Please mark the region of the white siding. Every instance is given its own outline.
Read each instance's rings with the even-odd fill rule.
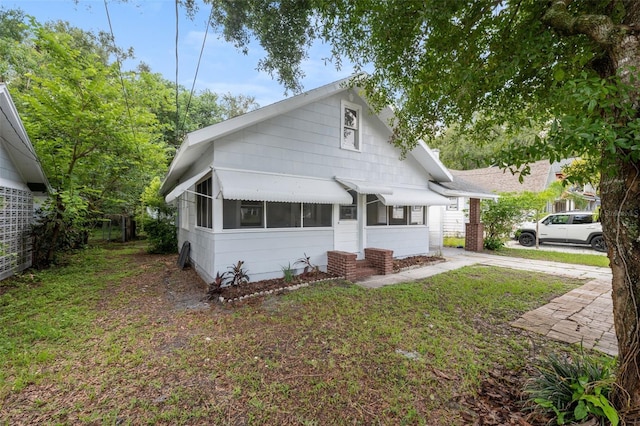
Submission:
[[[5,185],[11,187],[23,187],[24,185],[23,180],[14,164],[13,163],[5,147],[0,143],[0,178],[14,182],[18,185]]]
[[[416,255],[423,255],[429,253],[429,228],[426,226],[383,226],[379,227],[366,227],[367,247],[376,248],[381,248],[393,250],[393,257],[404,257]]]
[[[443,228],[444,236],[449,237],[463,237],[465,234],[465,225],[468,221],[466,210],[468,211],[468,200],[462,197],[458,197],[458,210],[451,210],[445,209],[443,216]]]
[[[311,257],[311,263],[326,271],[327,259],[327,251],[333,247],[333,231],[329,229],[316,229],[312,230],[298,229],[288,229],[286,230],[252,231],[226,231],[215,235],[215,241],[216,253],[213,266],[215,271],[225,272],[229,267],[242,259],[252,281],[283,276],[282,268],[291,265],[299,274],[304,266],[293,264],[299,259],[303,258],[305,254]]]
[[[362,140],[361,152],[340,149],[340,100],[344,97],[336,95],[286,114],[258,124],[214,142],[216,148],[214,166],[329,178],[337,176],[363,179],[390,184],[426,185],[429,179],[428,173],[409,155],[405,160],[400,160],[400,152],[387,142],[391,132],[375,117],[369,116],[367,107],[363,104]]]
[[[356,96],[349,96],[349,92],[344,92],[249,127],[212,142],[212,147],[183,178],[192,176],[209,166],[299,175],[332,179],[336,177],[359,179],[386,185],[419,185],[425,187],[431,176],[412,156],[400,161],[400,152],[389,143],[390,131],[377,117],[367,115],[368,107]],[[189,227],[184,227],[182,220],[179,229],[179,244],[190,240],[192,261],[205,280],[212,281],[217,272],[224,272],[242,259],[252,281],[283,276],[282,268],[291,265],[306,254],[310,256],[312,263],[326,270],[327,252],[346,242],[346,235],[334,235],[334,228],[236,230],[222,229],[222,201],[219,195],[219,183],[213,178],[213,230],[207,230],[195,227],[195,208],[189,208]],[[365,246],[390,249],[399,257],[429,253],[429,226],[391,226],[368,228],[363,238]],[[362,105],[362,136],[360,152],[341,149],[340,127],[341,103],[343,99]],[[358,236],[351,233],[349,240],[352,244]],[[333,223],[337,224],[337,212]],[[334,206],[334,212],[338,211],[338,206]]]

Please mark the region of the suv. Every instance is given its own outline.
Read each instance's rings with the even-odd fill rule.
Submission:
[[[538,222],[539,242],[573,243],[580,244],[589,244],[594,250],[602,252],[606,251],[606,245],[602,233],[601,222],[594,221],[593,212],[574,211],[550,214]],[[536,223],[529,222],[521,225],[516,233],[519,243],[524,246],[530,247],[535,245],[536,237]]]

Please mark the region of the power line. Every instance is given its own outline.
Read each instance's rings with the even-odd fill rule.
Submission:
[[[176,142],[179,142],[178,131],[179,133],[179,87],[178,83],[179,75],[179,57],[178,53],[179,31],[179,0],[175,0],[175,16],[176,20],[175,31],[175,89],[176,115],[175,132]]]
[[[193,95],[201,61],[206,42],[211,19],[213,15],[214,10],[214,6],[212,5],[209,17],[207,23],[199,56],[191,89],[185,111],[184,115],[183,124],[184,128],[186,121],[190,106],[191,100]]]
[[[115,43],[115,38],[107,3],[107,0],[104,0],[104,4],[109,27],[112,39],[113,47],[115,52],[118,74],[120,80],[126,107],[128,114],[129,118],[129,122],[134,139],[137,139],[137,135],[133,124],[133,120],[128,97],[123,78],[120,59],[118,53],[118,49]]]

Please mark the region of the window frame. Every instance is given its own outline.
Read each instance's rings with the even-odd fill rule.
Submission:
[[[344,100],[341,101],[340,120],[340,147],[343,149],[358,152],[360,152],[362,148],[362,108],[360,105]],[[356,113],[355,127],[349,125],[345,119],[345,113],[347,109],[352,110]],[[348,130],[354,132],[354,143],[352,144],[345,142],[345,131]]]
[[[196,210],[196,226],[202,228],[209,229],[213,229],[213,181],[212,176],[210,173],[208,176],[195,184]],[[208,192],[202,192],[203,190]]]
[[[333,215],[333,204],[329,204],[331,211],[327,216],[331,223],[328,225],[309,225],[305,226],[305,220],[311,218],[305,218],[305,212],[310,212],[304,206],[313,206],[324,203],[283,202],[256,201],[223,199],[223,231],[236,231],[255,230],[253,231],[276,230],[309,229],[326,228],[331,228],[334,226]],[[249,207],[261,211],[262,221],[260,225],[241,225],[242,218],[238,219],[239,226],[233,227],[227,227],[225,219],[225,214],[229,213],[232,209],[226,209],[224,203],[231,202],[237,203],[233,208],[239,208],[240,209]],[[288,204],[290,209],[298,209],[294,225],[288,226],[281,226],[277,227],[269,224],[269,204]]]

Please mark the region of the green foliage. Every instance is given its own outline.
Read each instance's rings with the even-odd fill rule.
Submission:
[[[228,273],[229,277],[228,283],[232,286],[237,286],[248,283],[250,279],[247,273],[248,272],[244,267],[244,261],[239,261],[233,265],[228,268],[229,269]]]
[[[294,275],[294,271],[291,266],[291,264],[286,265],[288,266],[283,266],[282,268],[283,274],[283,278],[286,283],[289,283],[293,281]]]
[[[615,366],[615,358],[590,356],[582,352],[570,358],[565,356],[550,355],[547,359],[542,361],[537,368],[539,376],[532,379],[524,391],[530,395],[528,401],[538,410],[554,415],[556,424],[561,425],[570,423],[574,421],[583,421],[592,416],[596,417],[603,426],[608,421],[612,426],[617,426],[619,422],[618,414],[608,398],[614,382],[613,370]]]
[[[148,235],[149,241],[148,251],[151,253],[176,253],[178,245],[177,232],[175,221],[176,211],[175,207],[166,204],[159,192],[161,181],[156,176],[144,190],[141,196],[141,200],[143,209],[142,216],[143,231]]]
[[[497,201],[489,200],[482,200],[481,220],[485,227],[485,248],[492,250],[496,250],[504,245],[504,241],[509,238],[514,229],[515,225],[522,221],[525,216],[525,211],[522,206],[518,194],[505,193],[500,195]]]
[[[505,193],[501,194],[497,201],[489,200],[482,200],[481,220],[485,226],[485,234],[484,247],[490,250],[496,250],[504,246],[504,241],[510,238],[517,224],[523,222],[527,216],[533,212],[536,220],[548,202],[553,200],[558,197],[562,190],[560,182],[552,184],[547,190],[537,193],[526,191],[519,193]]]

